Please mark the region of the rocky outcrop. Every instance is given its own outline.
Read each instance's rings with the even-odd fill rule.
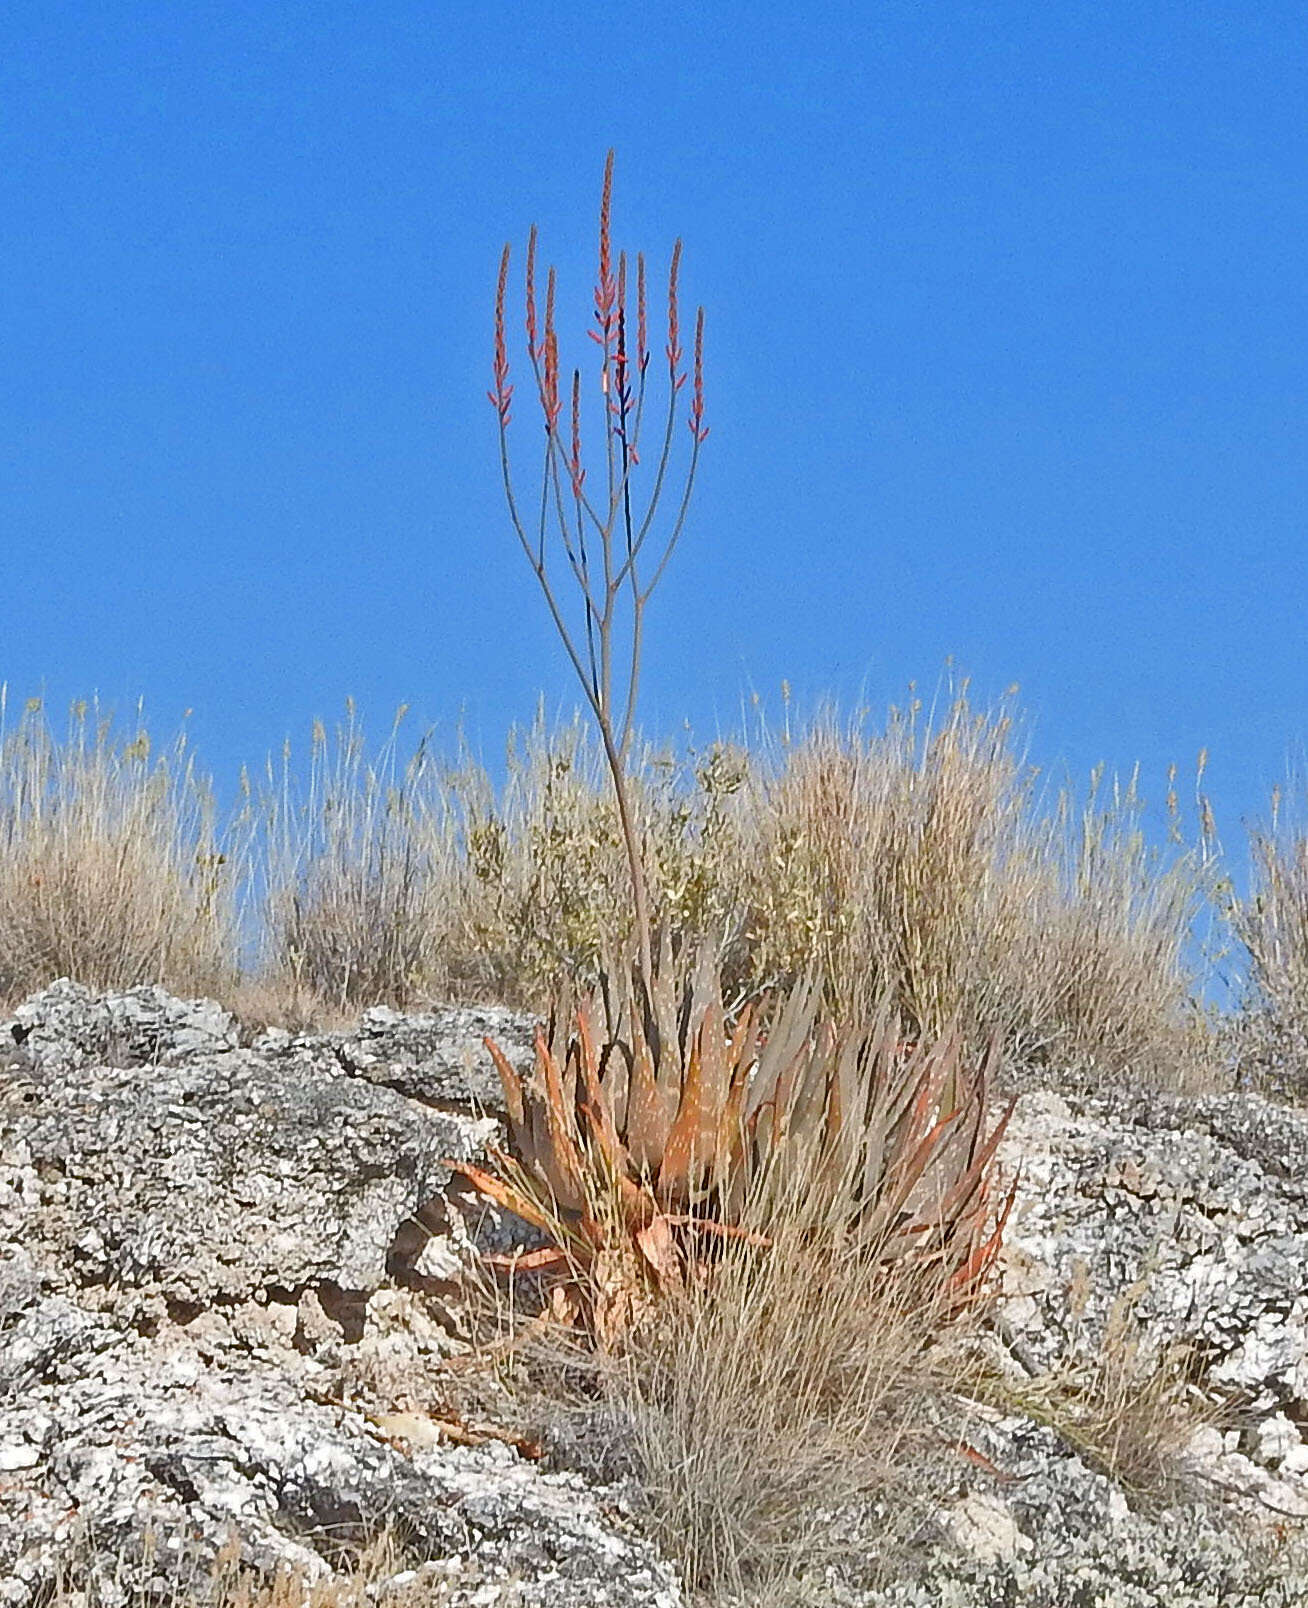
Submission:
[[[504,1012],[367,1013],[351,1033],[296,1038],[270,1031],[249,1046],[221,1008],[144,988],[100,997],[62,982],[29,1002],[0,1031],[14,1048],[0,1060],[0,1605],[31,1608],[69,1555],[108,1606],[152,1578],[163,1601],[234,1546],[251,1568],[298,1567],[306,1580],[327,1578],[379,1525],[392,1524],[403,1547],[394,1586],[429,1579],[434,1603],[672,1608],[683,1600],[674,1566],[644,1537],[637,1487],[587,1482],[468,1408],[445,1364],[465,1347],[458,1280],[475,1238],[495,1235],[451,1185],[450,1159],[474,1157],[494,1129],[500,1091],[479,1042],[490,1031],[521,1064],[530,1053],[530,1023]],[[1308,1604],[1302,1535],[1308,1530],[1308,1116],[1245,1094],[1186,1102],[1141,1096],[1075,1100],[1037,1091],[1022,1096],[1006,1142],[1007,1165],[1021,1169],[994,1329],[979,1341],[991,1386],[941,1406],[942,1465],[903,1578],[873,1586],[854,1565],[875,1542],[876,1515],[830,1517],[850,1530],[849,1570],[804,1585],[810,1604],[952,1608],[1184,1608]],[[1145,1493],[1083,1438],[1050,1381],[1104,1380],[1126,1335],[1136,1360],[1185,1352],[1202,1402],[1167,1483]],[[122,1558],[143,1560],[135,1580],[114,1584]]]
[[[382,1005],[365,1011],[352,1033],[297,1036],[273,1028],[256,1039],[253,1047],[263,1058],[283,1064],[316,1066],[332,1073],[342,1070],[431,1107],[496,1114],[503,1113],[503,1091],[482,1040],[490,1036],[515,1066],[524,1071],[531,1065],[534,1028],[529,1018],[500,1007],[453,1007],[437,1013],[404,1014]]]
[[[250,1566],[298,1565],[307,1580],[329,1575],[345,1551],[384,1524],[397,1527],[409,1552],[439,1571],[444,1603],[512,1601],[668,1608],[680,1600],[673,1571],[634,1530],[621,1492],[589,1491],[575,1474],[545,1472],[495,1436],[471,1432],[446,1409],[435,1381],[440,1358],[460,1347],[434,1296],[418,1296],[391,1275],[412,1273],[424,1286],[458,1267],[458,1216],[445,1210],[443,1237],[430,1229],[451,1177],[446,1161],[476,1155],[494,1120],[445,1110],[466,1059],[451,1036],[486,1027],[485,1018],[406,1020],[370,1012],[343,1057],[338,1040],[273,1041],[242,1051],[225,1012],[144,989],[100,999],[63,982],[21,1009],[8,1033],[19,1045],[0,1074],[0,1604],[39,1602],[61,1559],[77,1553],[105,1603],[128,1600],[118,1561],[153,1549],[164,1601],[187,1571],[206,1569],[235,1533]],[[395,1091],[395,1066],[416,1097]]]
[[[671,1571],[636,1534],[618,1499],[587,1490],[577,1475],[547,1474],[499,1441],[463,1447],[446,1439],[431,1411],[385,1414],[339,1398],[340,1379],[321,1351],[331,1324],[319,1310],[307,1326],[303,1306],[271,1299],[207,1322],[162,1325],[147,1336],[91,1315],[64,1297],[32,1300],[5,1328],[5,1363],[0,1376],[0,1603],[36,1602],[61,1557],[80,1557],[83,1576],[99,1577],[100,1601],[114,1601],[118,1559],[140,1558],[151,1537],[162,1600],[190,1575],[203,1580],[208,1565],[237,1536],[245,1562],[258,1568],[297,1566],[308,1583],[331,1576],[332,1565],[384,1524],[396,1526],[412,1559],[434,1560],[450,1603],[496,1602],[517,1581],[515,1603],[530,1604],[626,1604],[668,1608],[679,1601]],[[306,1331],[318,1333],[317,1356],[296,1357],[291,1343]],[[9,1266],[10,1286],[26,1272]]]
[[[22,1047],[26,1059],[43,1068],[74,1069],[85,1065],[118,1066],[176,1064],[200,1054],[234,1050],[239,1042],[236,1018],[211,1000],[181,1000],[154,985],[101,996],[64,978],[20,1006],[5,1028],[13,1043]]]
[[[1026,1096],[1008,1136],[1008,1163],[1021,1171],[1022,1190],[1008,1235],[1002,1315],[1029,1367],[1042,1369],[1100,1355],[1111,1326],[1125,1323],[1154,1351],[1182,1347],[1190,1352],[1207,1391],[1245,1425],[1222,1443],[1282,1483],[1267,1492],[1268,1503],[1308,1519],[1308,1115],[1245,1093],[1185,1101],[1157,1096],[1082,1101],[1076,1109],[1054,1094]],[[1250,1472],[1233,1463],[1228,1473],[1252,1480]]]
[[[7,1073],[6,1103],[14,1115],[9,1151],[19,1168],[18,1191],[2,1215],[35,1248],[51,1287],[133,1319],[244,1301],[269,1290],[367,1295],[385,1279],[388,1256],[402,1223],[439,1194],[451,1177],[444,1158],[468,1159],[479,1150],[486,1123],[430,1111],[359,1079],[265,1061],[251,1051],[229,1051],[176,1064],[126,1068],[39,1066]]]
[[[936,1515],[938,1542],[915,1575],[869,1598],[882,1608],[971,1608],[1000,1603],[1035,1608],[1303,1608],[1308,1590],[1308,1115],[1243,1093],[1196,1100],[1124,1094],[1075,1101],[1042,1091],[1022,1097],[1008,1132],[1004,1160],[1021,1178],[1009,1225],[993,1352],[1010,1385],[989,1393],[990,1406],[961,1409],[951,1425],[969,1451]],[[1149,1490],[1133,1489],[1114,1476],[1111,1447],[1084,1447],[1077,1432],[1078,1390],[1114,1392],[1126,1434],[1167,1358],[1188,1365],[1194,1414]],[[1035,1419],[1019,1405],[1034,1398],[1041,1403]]]

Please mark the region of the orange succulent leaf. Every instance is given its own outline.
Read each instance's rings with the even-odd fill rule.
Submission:
[[[562,1204],[575,1209],[583,1204],[585,1163],[576,1138],[575,1110],[570,1112],[564,1098],[562,1079],[557,1062],[542,1033],[538,1031],[536,1038],[537,1063],[545,1085],[547,1129],[549,1140],[548,1152],[538,1160],[545,1170],[549,1182]]]
[[[930,1164],[940,1152],[942,1141],[956,1120],[956,1112],[938,1120],[904,1157],[895,1157],[887,1171],[890,1188],[885,1197],[890,1215],[895,1215],[906,1206],[915,1188]]]
[[[965,1200],[983,1186],[989,1167],[1009,1125],[1017,1102],[1015,1098],[1010,1103],[992,1132],[975,1153],[955,1188],[942,1204],[942,1211],[953,1211]]]
[[[530,1197],[495,1174],[468,1162],[447,1159],[444,1163],[450,1170],[466,1178],[480,1193],[543,1232],[554,1235],[555,1223]]]
[[[642,1035],[633,1047],[626,1121],[626,1144],[637,1171],[655,1171],[661,1162],[665,1143],[675,1114],[668,1111],[669,1103],[659,1082],[649,1045]]]
[[[1016,1197],[1018,1179],[1015,1175],[1003,1205],[998,1214],[991,1234],[973,1250],[963,1265],[954,1273],[949,1282],[950,1288],[970,1294],[976,1292],[996,1262],[1009,1216]]]
[[[580,1109],[614,1176],[623,1176],[629,1157],[616,1129],[611,1110],[599,1077],[597,1054],[586,1013],[579,1009],[576,1018],[581,1068],[587,1099]]]
[[[556,1245],[527,1252],[491,1253],[484,1258],[489,1265],[511,1271],[533,1272],[571,1267],[571,1260],[566,1251]]]
[[[482,1042],[490,1054],[497,1070],[505,1098],[506,1108],[515,1137],[520,1143],[525,1132],[525,1110],[522,1083],[519,1075],[498,1045],[490,1036],[485,1036]]]
[[[665,1203],[689,1199],[698,1181],[691,1175],[710,1160],[716,1120],[709,1108],[703,1078],[703,1062],[699,1047],[696,1043],[691,1048],[684,1079],[678,1113],[666,1140],[658,1176],[658,1195]]]
[[[669,1218],[661,1213],[634,1236],[636,1245],[654,1273],[659,1286],[662,1290],[674,1290],[680,1288],[683,1281],[681,1263]]]
[[[690,1214],[667,1214],[664,1220],[672,1225],[722,1238],[732,1239],[760,1249],[772,1249],[773,1241],[770,1237],[740,1225],[721,1222],[711,1218],[694,1216]]]

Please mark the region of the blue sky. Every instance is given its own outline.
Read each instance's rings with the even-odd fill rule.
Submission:
[[[460,721],[489,754],[542,693],[556,706],[574,695],[502,512],[487,387],[497,252],[535,221],[561,274],[561,322],[583,329],[604,149],[617,147],[616,234],[660,262],[683,235],[685,296],[707,305],[709,441],[689,533],[650,618],[645,727],[730,728],[750,691],[888,703],[913,679],[934,686],[951,655],[985,698],[1019,682],[1043,764],[1143,766],[1148,791],[1207,746],[1212,793],[1229,838],[1304,744],[1308,509],[1308,52],[1302,7],[1259,4],[659,4],[68,4],[11,2],[0,25],[0,515],[8,564],[0,672],[15,692],[145,701],[161,731],[190,707],[199,747],[221,774],[356,698],[379,725],[400,700],[451,738]]]

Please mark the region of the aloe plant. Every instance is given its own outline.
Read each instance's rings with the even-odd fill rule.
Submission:
[[[767,1249],[770,1223],[782,1219],[816,1235],[850,1239],[920,1284],[923,1296],[962,1306],[978,1293],[993,1263],[1011,1197],[996,1199],[994,1159],[1009,1113],[987,1130],[987,1095],[998,1048],[977,1064],[967,1059],[958,1032],[932,1043],[904,1044],[889,1010],[862,1031],[841,1033],[819,1013],[821,987],[804,981],[774,1004],[749,1005],[729,1025],[711,949],[702,949],[689,979],[679,991],[666,936],[647,986],[639,966],[606,973],[602,987],[537,1034],[533,1074],[524,1081],[493,1042],[487,1041],[503,1086],[513,1151],[492,1150],[493,1170],[456,1164],[479,1190],[547,1236],[547,1246],[499,1263],[556,1276],[561,1307],[586,1320],[604,1345],[613,1343],[645,1301],[677,1289],[711,1259],[715,1243],[730,1237]]]
[[[534,1075],[525,1082],[489,1040],[503,1086],[514,1152],[492,1151],[492,1169],[452,1162],[475,1186],[545,1234],[548,1245],[510,1260],[512,1267],[554,1274],[557,1304],[588,1319],[602,1343],[612,1343],[644,1301],[698,1273],[725,1237],[767,1248],[770,1226],[782,1220],[809,1231],[849,1236],[951,1300],[968,1300],[994,1257],[1005,1211],[992,1200],[991,1165],[1008,1117],[986,1132],[986,1090],[996,1051],[978,1067],[965,1060],[959,1035],[909,1048],[888,1011],[863,1030],[841,1031],[819,1016],[821,984],[803,981],[774,1005],[758,1001],[728,1022],[714,953],[706,946],[680,986],[666,935],[654,956],[643,845],[639,842],[627,765],[638,692],[645,611],[683,532],[704,439],[703,310],[698,311],[689,365],[680,344],[678,241],[668,271],[665,403],[648,453],[641,436],[653,399],[644,256],[614,258],[611,239],[613,152],[608,153],[602,190],[594,316],[603,440],[602,468],[588,486],[582,448],[582,373],[560,366],[553,268],[546,272],[542,318],[537,295],[536,231],[530,231],[525,268],[525,332],[530,375],[544,428],[539,490],[529,506],[515,491],[508,443],[513,400],[506,325],[510,247],[502,252],[496,298],[492,403],[498,419],[501,470],[511,523],[596,722],[611,778],[631,877],[635,960],[602,975],[599,990],[555,1015],[537,1039]],[[673,493],[676,423],[683,410],[690,436],[678,493]],[[575,612],[568,611],[556,577],[571,575]]]

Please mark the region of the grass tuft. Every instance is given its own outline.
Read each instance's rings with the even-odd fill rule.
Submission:
[[[929,1429],[929,1407],[941,1384],[932,1375],[928,1338],[939,1322],[865,1250],[835,1243],[819,1245],[797,1232],[777,1231],[773,1252],[764,1258],[730,1246],[709,1282],[693,1288],[661,1314],[660,1323],[635,1335],[614,1386],[654,1528],[693,1586],[710,1595],[762,1602],[779,1599],[794,1582],[837,1564],[848,1574],[851,1529],[866,1550],[856,1571],[867,1581],[892,1568],[912,1527],[920,1523],[941,1459]]]
[[[1249,896],[1233,903],[1233,927],[1248,957],[1248,997],[1240,1026],[1241,1056],[1249,1070],[1274,1090],[1302,1097],[1308,1094],[1308,832],[1276,793],[1274,797],[1270,828],[1251,832],[1252,870]]]
[[[156,753],[142,725],[130,737],[116,733],[112,720],[94,704],[74,705],[64,738],[55,736],[38,701],[29,702],[12,730],[6,727],[0,698],[0,995],[13,1000],[64,975],[98,988],[160,982],[182,993],[224,992],[236,977],[239,948],[235,896],[241,867],[230,846],[219,842],[212,798],[181,736],[167,751]]]

